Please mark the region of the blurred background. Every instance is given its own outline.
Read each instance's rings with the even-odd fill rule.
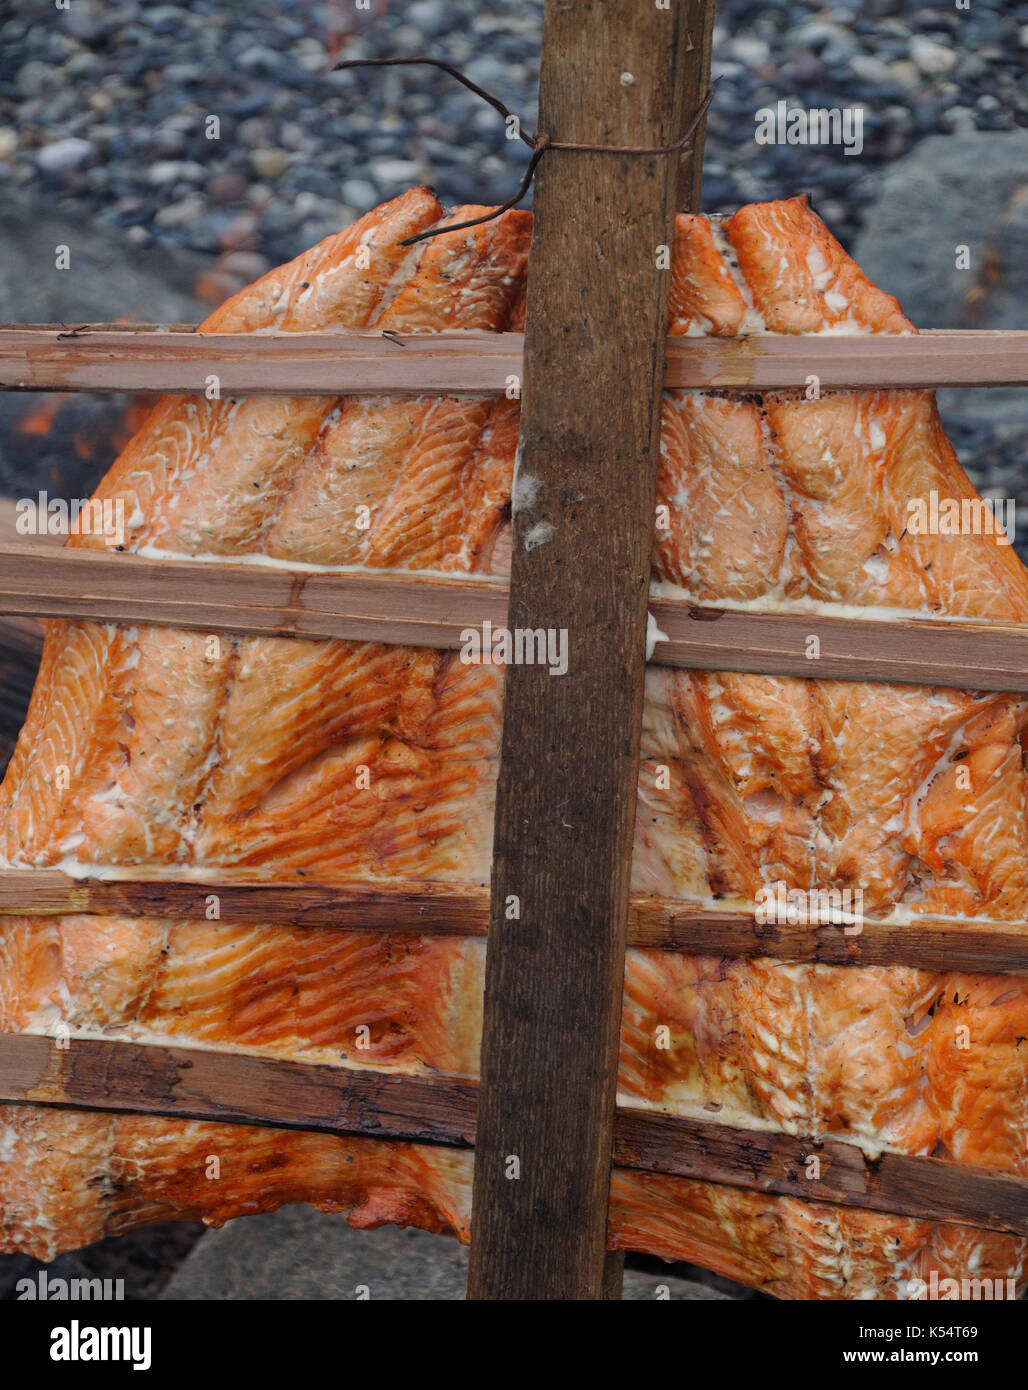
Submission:
[[[517,187],[527,155],[494,111],[443,73],[424,68],[332,72],[341,58],[432,55],[447,59],[499,96],[535,128],[542,0],[361,0],[215,0],[162,4],[129,0],[68,0],[67,10],[33,0],[0,0],[0,321],[196,321],[233,291],[416,182],[428,182],[446,204],[502,202]],[[1028,2],[976,0],[965,10],[951,0],[921,7],[913,0],[719,0],[713,50],[714,91],[704,165],[704,209],[730,211],[743,202],[807,192],[834,233],[921,327],[1024,327],[1028,253]],[[49,477],[54,495],[81,496],[140,419],[111,398],[13,400],[0,398],[0,495],[20,495]],[[977,485],[998,495],[1028,497],[1020,459],[1028,439],[1019,392],[946,394],[946,424]],[[863,149],[756,144],[756,112],[781,100],[803,107],[861,107]],[[55,269],[53,247],[72,247],[71,269]],[[969,247],[970,268],[956,269],[955,246]]]
[[[225,296],[414,183],[429,183],[445,204],[502,202],[518,185],[528,152],[506,137],[500,117],[450,78],[427,69],[331,72],[339,58],[425,55],[446,58],[535,126],[542,0],[371,0],[365,11],[352,0],[199,0],[171,5],[140,0],[71,0],[66,10],[40,0],[0,0],[0,321],[81,323],[114,320],[196,322]],[[807,193],[834,234],[920,327],[1028,328],[1028,9],[1016,0],[971,0],[970,8],[905,0],[719,0],[713,50],[715,97],[708,121],[703,202],[706,211],[730,211],[743,202]],[[461,1252],[414,1231],[349,1235],[341,1220],[296,1211],[234,1223],[221,1234],[190,1225],[145,1230],[56,1262],[52,1274],[124,1276],[128,1298],[156,1297],[165,1286],[186,1297],[350,1297],[346,1250],[360,1262],[360,1283],[374,1259],[395,1296],[458,1296]],[[0,526],[10,524],[11,500],[47,489],[52,497],[86,497],[147,412],[148,400],[113,396],[0,394]],[[1028,504],[1028,414],[1021,391],[942,392],[943,417],[962,461],[980,491]],[[781,100],[803,107],[862,107],[863,150],[756,144],[756,112]],[[40,637],[35,623],[13,623],[0,630],[0,768],[5,764],[24,714]],[[656,1282],[672,1282],[674,1297],[755,1296],[685,1268],[666,1274],[655,1261],[635,1261],[631,1297],[652,1297]],[[0,1297],[10,1298],[35,1261],[0,1258]],[[57,245],[71,247],[71,269],[55,269]],[[1028,524],[1020,507],[1018,546],[1028,558]],[[956,247],[968,247],[970,268],[957,270]]]
[[[542,0],[370,0],[366,11],[350,0],[200,0],[172,5],[131,0],[71,0],[67,12],[29,0],[5,0],[0,6],[0,173],[5,195],[17,193],[109,228],[127,252],[156,247],[206,258],[199,296],[214,303],[226,287],[282,261],[413,183],[428,182],[445,203],[499,203],[515,189],[527,156],[519,141],[507,141],[499,116],[445,75],[425,69],[331,73],[340,57],[431,55],[446,58],[498,95],[534,129]],[[930,137],[1010,132],[1028,121],[1028,5],[980,0],[960,11],[952,1],[921,7],[913,0],[759,0],[719,0],[712,75],[720,79],[710,117],[704,204],[710,210],[731,209],[742,202],[809,190],[824,218],[850,247],[867,223],[887,168]],[[865,145],[860,157],[793,146],[761,147],[754,142],[754,111],[783,97],[810,106],[864,106]],[[220,118],[220,138],[204,138],[209,114]]]

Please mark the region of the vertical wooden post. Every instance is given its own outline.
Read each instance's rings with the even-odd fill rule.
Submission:
[[[509,627],[546,630],[567,641],[566,675],[537,664],[508,665],[496,819],[468,1297],[484,1299],[594,1299],[620,1296],[619,1262],[605,1253],[629,880],[635,808],[665,332],[678,157],[551,150],[538,167],[529,287],[520,453],[516,478]],[[683,69],[700,51],[686,40],[688,5],[681,0],[546,0],[539,125],[553,140],[630,146],[666,144],[680,137],[687,123]]]
[[[686,43],[689,59],[684,65],[681,76],[685,108],[689,112],[694,111],[706,96],[710,85],[711,54],[715,13],[715,0],[682,0],[685,5]],[[676,208],[684,212],[699,212],[701,208],[702,171],[707,115],[700,122],[687,152],[680,162]]]

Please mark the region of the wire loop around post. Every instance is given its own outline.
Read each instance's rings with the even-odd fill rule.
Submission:
[[[692,139],[713,98],[713,88],[710,89],[694,115],[684,136],[678,141],[663,146],[622,146],[561,141],[552,140],[546,132],[537,132],[531,137],[525,134],[520,119],[501,101],[447,62],[429,57],[377,58],[343,60],[336,64],[334,70],[372,67],[428,65],[446,72],[488,103],[507,120],[513,119],[517,122],[519,136],[532,150],[531,158],[518,188],[512,197],[483,216],[460,223],[433,228],[404,239],[398,244],[408,246],[442,234],[463,230],[488,222],[517,206],[528,193],[542,155],[550,150],[621,154],[661,155],[683,151]]]

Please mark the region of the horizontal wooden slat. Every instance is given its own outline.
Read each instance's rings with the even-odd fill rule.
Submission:
[[[444,1076],[421,1077],[332,1067],[189,1048],[72,1038],[66,1047],[40,1035],[0,1034],[0,1101],[128,1112],[462,1146],[473,1145],[478,1091],[473,1080]],[[620,1106],[615,1120],[614,1165],[929,1220],[958,1223],[1028,1235],[1028,1182],[1004,1174],[966,1167],[946,1160],[886,1154],[871,1162],[855,1146],[830,1140],[818,1144],[782,1134],[738,1129],[710,1122]],[[820,1159],[820,1177],[813,1181],[805,1175],[810,1154]]]
[[[819,390],[854,388],[939,388],[949,386],[1025,385],[1028,380],[1028,332],[940,330],[911,335],[763,335],[730,339],[668,338],[666,387],[759,391],[806,387],[809,377],[816,376]]]
[[[386,392],[397,395],[440,392],[456,396],[504,393],[512,374],[520,380],[523,335],[462,332],[407,335],[307,333],[192,334],[117,330],[79,332],[16,329],[0,331],[0,388],[28,390],[168,392],[207,392],[211,374],[218,377],[220,394],[351,395]]]
[[[911,966],[925,970],[1028,974],[1028,925],[985,920],[965,921],[928,917],[909,924],[865,919],[858,934],[847,935],[842,925],[772,923],[759,925],[751,913],[714,910],[683,904],[635,899],[629,915],[629,941],[635,947],[737,957],[768,956],[788,961],[841,965]]]
[[[0,869],[0,915],[50,916],[63,914],[165,918],[183,920],[208,918],[211,895],[217,896],[217,919],[227,923],[277,923],[282,925],[484,936],[488,930],[488,886],[448,885],[424,881],[405,883],[321,883],[300,877],[288,883],[271,883],[241,879],[74,878],[56,869]]]
[[[1028,692],[1028,624],[894,618],[888,620],[789,613],[762,613],[696,606],[680,600],[654,599],[649,606],[659,627],[671,640],[657,645],[653,662],[682,668],[723,670],[809,678],[923,684],[981,690]],[[817,637],[817,658],[807,656],[811,638]]]
[[[446,648],[457,647],[462,628],[480,626],[485,619],[503,623],[506,611],[506,585],[498,580],[450,579],[436,575],[324,572],[273,566],[152,559],[100,549],[54,548],[42,542],[0,542],[0,612],[25,616],[66,617],[173,626],[203,631],[341,639]]]
[[[523,335],[465,332],[406,335],[315,333],[200,334],[175,326],[96,325],[0,326],[0,389],[82,391],[205,392],[210,374],[218,375],[221,394],[414,394],[440,392],[456,396],[501,394],[522,378]],[[804,389],[815,374],[820,389],[1028,385],[1028,332],[943,330],[911,335],[761,335],[733,338],[669,337],[665,385],[670,388],[738,390]]]
[[[226,562],[151,559],[99,549],[57,549],[43,541],[0,542],[0,612],[23,616],[63,617],[165,625],[203,631],[354,640],[457,649],[464,628],[479,628],[486,619],[498,627],[507,621],[507,585],[501,580],[393,572],[323,572]],[[888,621],[812,614],[760,613],[697,606],[686,600],[653,599],[649,607],[667,640],[657,643],[652,661],[670,666],[828,679],[870,680],[1028,693],[1028,625],[896,618]],[[807,657],[812,635],[818,638],[819,658]],[[574,661],[574,634],[570,634],[570,659]]]
[[[621,1107],[615,1126],[614,1160],[616,1165],[797,1197],[805,1201],[822,1201],[932,1221],[951,1222],[1028,1235],[1028,1181],[1005,1174],[967,1167],[947,1160],[887,1153],[869,1161],[857,1146],[832,1140],[818,1143],[778,1133],[735,1129],[729,1126]],[[817,1156],[821,1173],[816,1180],[806,1176],[809,1157]]]
[[[21,322],[5,321],[0,324],[0,332],[29,332],[46,334],[48,338],[64,339],[100,333],[135,334],[198,333],[197,323],[182,323],[178,322],[158,323],[129,322],[114,320],[110,321],[85,323],[63,322]]]
[[[73,878],[55,869],[0,869],[0,916],[47,916],[63,914],[196,919],[208,918],[211,896],[217,897],[217,919],[227,923],[269,923],[354,930],[481,936],[487,935],[489,892],[486,886],[427,883],[317,883],[300,878],[290,883],[270,883],[240,879]],[[906,924],[865,919],[860,932],[848,936],[841,925],[758,924],[752,913],[697,905],[690,902],[635,896],[629,907],[629,942],[635,947],[741,957],[765,955],[791,961],[846,965],[908,965],[926,969],[1028,974],[1028,924],[985,920],[965,921],[928,917]]]
[[[346,1069],[206,1050],[73,1038],[64,1047],[44,1035],[0,1034],[0,1100],[154,1114],[237,1123],[249,1123],[450,1144],[472,1144],[478,1093],[475,1084],[441,1076],[430,1079],[370,1070]]]

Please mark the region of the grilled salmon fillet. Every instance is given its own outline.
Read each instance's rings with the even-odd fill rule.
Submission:
[[[0,850],[7,865],[101,871],[481,883],[488,882],[503,670],[435,650],[51,622],[30,712],[1,791]],[[1023,920],[1028,904],[1023,699],[971,691],[648,669],[632,888],[659,898],[750,906],[763,885],[861,890],[867,913]],[[1028,1174],[1028,989],[1022,979],[894,968],[832,967],[630,950],[626,966],[620,1102],[901,1154],[939,1155],[981,1168]],[[810,611],[839,606],[1028,621],[1028,572],[995,534],[917,535],[906,523],[911,498],[977,499],[942,430],[931,392],[735,395],[672,391],[665,395],[653,569],[657,591],[703,601]],[[123,507],[131,551],[476,574],[507,573],[518,402],[438,398],[162,399],[97,493]],[[0,1029],[163,1041],[350,1067],[476,1074],[484,950],[481,940],[210,922],[72,917],[1,919]],[[212,1223],[302,1200],[366,1226],[393,1221],[469,1235],[471,1155],[421,1146],[159,1118],[0,1105],[0,1245],[45,1258],[148,1221],[197,1216]],[[1012,1236],[855,1210],[785,1197],[619,1169],[612,1178],[610,1245],[694,1261],[785,1298],[899,1297],[911,1277],[1022,1277],[1026,1243]],[[532,217],[519,211],[403,249],[404,236],[481,212],[460,207],[447,219],[429,191],[416,188],[238,294],[201,326],[209,330],[521,328]],[[683,334],[809,333],[813,374],[822,333],[914,332],[894,300],[870,284],[801,198],[745,207],[727,220],[679,216],[672,268],[670,331]]]

